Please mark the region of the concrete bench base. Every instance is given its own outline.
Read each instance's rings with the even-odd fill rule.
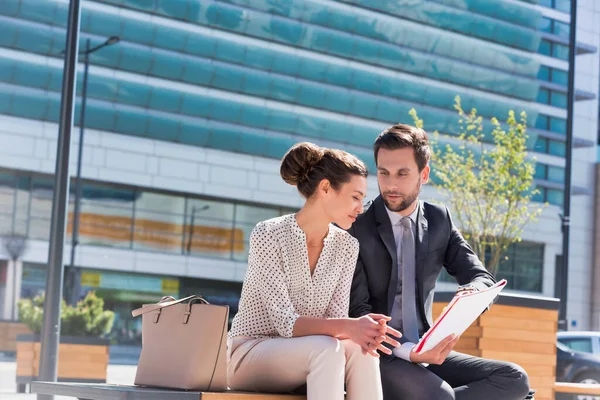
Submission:
[[[31,392],[39,394],[68,396],[77,398],[81,400],[120,400],[124,399],[133,400],[306,400],[306,396],[287,394],[267,394],[229,391],[227,392],[213,393],[194,391],[174,390],[133,386],[129,385],[96,384],[90,383],[58,382],[46,382],[36,381],[31,384]]]
[[[600,400],[600,385],[565,383],[555,383],[555,400]]]

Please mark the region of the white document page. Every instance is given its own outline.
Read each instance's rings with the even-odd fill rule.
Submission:
[[[438,319],[432,328],[427,332],[416,346],[415,351],[419,354],[432,349],[444,339],[452,334],[457,335],[461,335],[481,314],[492,302],[505,286],[507,281],[502,280],[493,286],[484,290],[462,295],[456,295],[448,305],[445,311]]]

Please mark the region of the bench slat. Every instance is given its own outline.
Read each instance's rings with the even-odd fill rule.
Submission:
[[[581,394],[584,395],[600,395],[600,385],[587,384],[565,383],[561,382],[557,382],[555,385],[555,392],[558,393]]]
[[[62,382],[48,382],[34,381],[31,386],[31,392],[40,394],[69,396],[89,400],[121,400],[126,397],[129,400],[230,400],[306,400],[306,397],[301,395],[279,394],[270,394],[239,392],[230,391],[226,392],[215,392],[211,393],[207,392],[176,390],[123,385]]]

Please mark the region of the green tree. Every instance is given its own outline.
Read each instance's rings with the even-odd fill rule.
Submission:
[[[61,314],[61,335],[70,336],[84,336],[99,337],[107,333],[111,330],[114,320],[114,312],[106,310],[104,310],[104,302],[102,298],[97,297],[94,292],[89,292],[84,299],[80,301],[73,307],[68,305],[62,299]],[[26,324],[31,331],[35,333],[40,333],[42,327],[44,304],[44,295],[42,294],[32,299],[21,299],[18,303],[19,319]]]
[[[496,118],[492,119],[492,132],[485,132],[483,120],[473,108],[468,114],[462,108],[460,99],[457,95],[454,107],[458,114],[458,133],[457,137],[441,136],[437,131],[433,133],[432,146],[432,182],[445,196],[455,218],[461,227],[464,235],[482,261],[487,259],[486,267],[495,275],[504,253],[510,244],[521,241],[521,235],[526,225],[537,220],[542,211],[542,207],[531,200],[539,192],[534,186],[535,158],[528,158],[527,148],[526,115],[523,111],[517,121],[514,111],[510,111],[505,124],[501,124]],[[423,122],[418,116],[416,110],[412,109],[410,113],[416,126],[423,127]]]

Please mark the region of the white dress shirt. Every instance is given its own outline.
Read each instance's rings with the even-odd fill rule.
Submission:
[[[402,248],[401,248],[404,229],[400,223],[400,220],[404,217],[399,214],[391,211],[386,207],[387,212],[391,222],[395,240],[397,252],[397,259],[401,260]],[[396,348],[391,352],[397,357],[410,362],[410,354],[416,344],[411,342],[407,342]],[[416,224],[419,207],[417,206],[412,213],[408,217],[410,218],[414,235],[416,231]]]
[[[324,246],[312,275],[310,271],[307,247],[306,236],[297,223],[294,213],[262,222],[255,227],[250,236],[250,248],[247,273],[243,285],[238,312],[234,318],[231,329],[228,335],[230,339],[238,336],[255,338],[264,337],[292,337],[295,322],[301,315],[320,318],[343,318],[348,317],[350,290],[359,250],[359,241],[345,231],[331,224],[324,242]]]

